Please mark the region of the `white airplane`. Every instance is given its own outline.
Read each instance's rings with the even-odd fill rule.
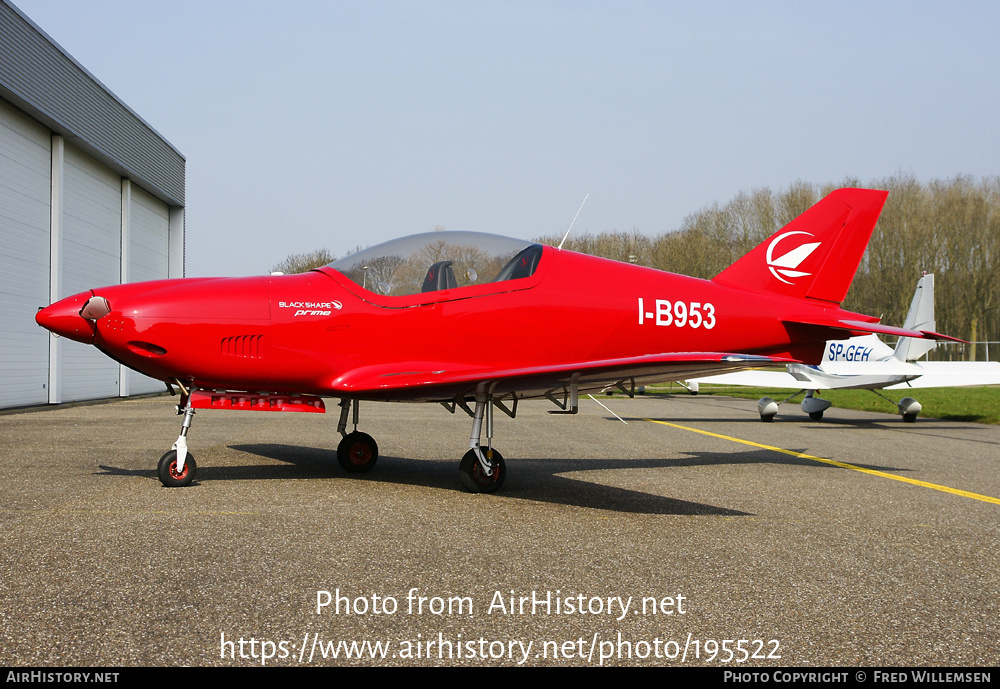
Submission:
[[[820,365],[788,364],[786,372],[755,370],[687,380],[687,388],[696,393],[700,383],[794,389],[799,391],[779,403],[767,397],[758,400],[758,408],[762,421],[771,422],[778,411],[779,405],[805,393],[800,408],[814,420],[821,419],[825,410],[833,405],[830,401],[814,396],[814,391],[830,389],[867,389],[896,405],[905,422],[914,422],[922,407],[915,399],[907,396],[896,402],[876,391],[887,389],[975,386],[1000,384],[1000,362],[933,362],[916,360],[936,347],[936,342],[902,337],[893,350],[873,334],[844,340],[827,342],[823,361]],[[904,327],[911,330],[935,330],[933,274],[926,274],[919,280]]]

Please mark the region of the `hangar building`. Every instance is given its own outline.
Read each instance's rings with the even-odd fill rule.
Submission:
[[[92,347],[54,336],[34,323],[36,309],[54,301],[102,285],[184,276],[185,158],[8,0],[0,0],[0,408],[103,398],[163,390],[163,384],[121,366]]]

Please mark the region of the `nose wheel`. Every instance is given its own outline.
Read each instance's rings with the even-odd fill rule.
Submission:
[[[193,455],[189,453],[186,454],[184,466],[178,471],[178,459],[176,450],[170,450],[162,456],[158,464],[158,476],[162,484],[167,487],[184,487],[190,485],[196,476],[197,467]]]

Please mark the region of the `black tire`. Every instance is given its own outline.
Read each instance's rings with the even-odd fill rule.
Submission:
[[[492,460],[494,467],[493,476],[484,475],[482,468],[474,450],[470,449],[463,457],[460,464],[460,481],[465,489],[473,493],[492,493],[498,490],[504,482],[506,474],[505,461],[500,452],[494,449]],[[485,455],[487,448],[481,445],[480,450]]]
[[[917,416],[917,413],[903,414],[903,421],[909,423],[915,423]]]
[[[176,470],[177,462],[177,453],[174,449],[164,454],[159,461],[157,473],[160,481],[166,487],[184,487],[190,485],[193,481],[197,472],[197,466],[193,456],[190,452],[186,454],[183,473],[178,474]]]
[[[823,418],[824,412],[822,411],[809,412],[809,417],[813,420],[818,421]]]
[[[374,439],[368,434],[355,431],[344,437],[338,445],[337,454],[338,462],[344,470],[350,473],[362,473],[370,471],[376,464],[378,457],[378,447]]]
[[[775,416],[771,415],[761,415],[760,418],[762,422],[769,423],[773,422]]]

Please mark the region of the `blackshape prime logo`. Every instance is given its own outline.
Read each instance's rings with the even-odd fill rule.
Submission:
[[[785,238],[795,235],[805,235],[812,238],[812,233],[801,231],[789,231],[778,236],[769,244],[766,254],[766,258],[769,270],[777,279],[786,284],[794,284],[788,278],[792,279],[812,275],[810,273],[797,270],[799,266],[822,242],[803,243],[788,250],[776,258],[774,256],[777,245]],[[794,245],[793,241],[788,246]]]

